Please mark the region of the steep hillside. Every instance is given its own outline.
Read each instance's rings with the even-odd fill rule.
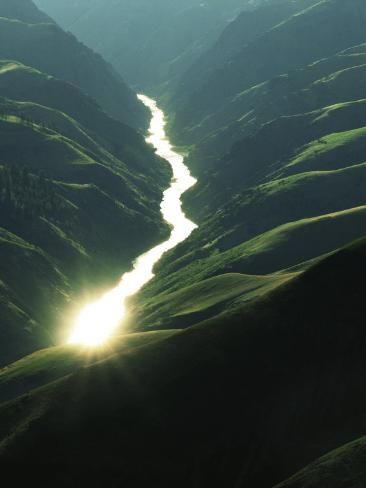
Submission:
[[[81,43],[72,35],[65,32],[52,21],[46,22],[45,16],[41,12],[39,20],[21,16],[27,8],[37,10],[31,0],[24,0],[18,10],[13,4],[13,0],[3,0],[0,4],[0,59],[16,60],[75,85],[92,97],[111,115],[129,125],[139,128],[146,127],[148,119],[148,113],[132,91],[127,87],[119,74],[98,55]],[[10,14],[17,15],[17,11],[21,13],[20,18],[15,17],[5,18]]]
[[[286,20],[294,14],[317,2],[314,0],[274,0],[259,3],[257,8],[250,10],[243,11],[235,20],[228,25],[219,38],[210,48],[201,55],[198,59],[182,76],[172,97],[171,103],[174,107],[178,105],[180,100],[184,100],[188,93],[197,91],[207,83],[211,77],[216,76],[216,71],[222,70],[224,66],[239,56],[245,47],[257,40],[270,29]],[[251,69],[248,64],[247,69]]]
[[[151,479],[157,486],[196,487],[211,486],[269,488],[287,478],[313,460],[364,434],[366,395],[359,375],[365,366],[364,302],[362,290],[366,260],[366,242],[361,241],[323,260],[305,273],[258,300],[165,340],[85,369],[65,379],[1,407],[1,468],[11,471],[14,482],[21,482],[24,467],[28,481],[36,479],[40,484],[56,471],[55,486],[80,486],[80,481],[94,487],[102,482],[110,486],[143,487]]]
[[[184,84],[178,87],[172,106],[176,111],[174,129],[183,137],[186,132],[206,124],[207,117],[231,102],[242,92],[271,78],[301,67],[309,63],[331,55],[349,47],[366,41],[363,27],[366,17],[366,4],[361,0],[351,0],[346,3],[340,0],[325,0],[307,8],[271,28],[245,45],[239,54],[223,60],[219,68],[205,80],[201,86],[193,85],[192,89]]]
[[[74,299],[83,300],[79,294],[110,286],[129,268],[133,259],[144,250],[165,237],[167,230],[161,221],[160,204],[163,189],[167,186],[170,174],[166,166],[145,143],[143,137],[130,128],[110,117],[90,98],[73,86],[18,63],[2,61],[0,65],[0,92],[12,98],[0,98],[0,196],[1,258],[0,263],[1,365],[36,349],[64,340],[77,305]]]
[[[263,125],[280,117],[308,113],[324,107],[346,102],[356,101],[364,97],[363,81],[365,68],[365,45],[362,44],[341,52],[329,58],[325,58],[293,72],[287,73],[246,90],[216,113],[211,114],[207,119],[207,127],[196,127],[194,134],[199,140],[191,159],[197,170],[210,163],[210,159],[224,154],[229,151],[234,143],[254,134]],[[208,135],[204,135],[204,131],[209,131]]]
[[[26,110],[26,102],[30,101],[39,106],[55,109],[48,111],[49,125],[60,123],[62,118],[60,112],[67,114],[78,121],[88,129],[90,137],[88,144],[92,144],[94,148],[98,142],[112,154],[128,162],[132,161],[137,165],[141,165],[140,171],[152,176],[155,169],[149,165],[147,161],[151,153],[145,144],[142,136],[128,126],[108,116],[92,98],[83,93],[75,86],[43,73],[35,69],[17,62],[0,61],[0,96],[20,102],[19,106]],[[132,145],[138,146],[140,153],[133,154]],[[63,117],[63,129],[67,122],[67,117]],[[35,116],[34,112],[38,108],[33,106],[33,115],[29,114],[31,118]],[[141,155],[145,152],[147,156],[147,160]]]

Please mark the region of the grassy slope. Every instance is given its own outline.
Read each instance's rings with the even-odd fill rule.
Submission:
[[[0,228],[0,247],[1,251],[0,272],[1,279],[0,298],[1,320],[0,324],[1,348],[1,365],[6,364],[14,358],[26,354],[30,351],[46,345],[53,341],[52,330],[45,325],[52,314],[55,321],[60,321],[60,308],[67,306],[68,295],[70,291],[70,285],[65,275],[62,274],[56,263],[40,249],[4,229]]]
[[[146,110],[136,98],[135,94],[126,86],[120,76],[104,59],[82,44],[72,35],[66,33],[53,22],[28,24],[15,19],[4,18],[0,7],[0,59],[16,60],[75,85],[97,100],[100,105],[114,117],[136,128],[147,127],[148,114]],[[11,4],[12,0],[7,0],[6,2]]]
[[[337,158],[328,157],[334,150],[333,138],[339,144],[345,140],[345,149],[340,151],[342,156],[349,151],[347,144],[352,140],[350,152],[355,161],[364,154],[363,150],[353,151],[355,134],[353,132],[329,138],[326,144],[320,144],[321,151],[316,152],[317,144],[307,147],[297,157],[306,167],[306,160],[316,170],[274,179],[237,196],[201,225],[188,241],[166,256],[157,270],[157,277],[138,297],[137,302],[142,309],[138,323],[139,327],[149,325],[150,315],[144,311],[155,297],[153,323],[172,324],[165,306],[157,297],[163,292],[179,290],[199,281],[226,273],[264,274],[273,273],[315,258],[364,235],[366,231],[364,224],[365,204],[364,184],[366,167],[364,163],[347,166],[342,157]],[[356,131],[356,141],[363,143],[364,129]],[[326,161],[331,161],[331,167],[346,166],[342,169],[324,170]],[[208,317],[215,315],[216,309],[206,311]],[[193,315],[188,325],[201,317]],[[288,170],[287,166],[281,171],[285,174]],[[180,319],[178,325],[183,326]]]
[[[362,293],[363,271],[366,261],[366,242],[362,241],[327,258],[304,274],[258,300],[229,314],[225,314],[165,340],[86,369],[43,390],[1,407],[1,463],[17,477],[23,475],[18,468],[24,466],[28,480],[35,476],[39,483],[57,471],[55,486],[80,486],[80,482],[95,487],[102,481],[110,486],[143,487],[150,479],[158,486],[212,486],[270,488],[319,456],[363,434],[366,420],[364,414],[366,399],[359,373],[365,366],[364,345],[364,324],[365,304]],[[12,462],[18,466],[14,473]],[[47,456],[47,466],[42,463]]]
[[[134,305],[137,310],[136,317],[131,310],[135,326],[151,329],[175,327],[181,326],[186,327],[218,314],[222,311],[237,306],[238,302],[242,302],[252,300],[264,294],[294,277],[294,274],[283,274],[262,276],[228,273],[203,280],[199,275],[196,277],[195,284],[186,286],[179,290],[173,291],[170,285],[163,291],[154,288],[154,294],[150,296],[149,291],[141,296]]]
[[[108,116],[93,99],[84,93],[74,85],[67,83],[19,62],[0,61],[0,80],[1,96],[22,102],[31,101],[35,103],[67,114],[87,128],[97,142],[100,141],[109,151],[118,156],[133,158],[133,151],[130,155],[127,149],[133,145],[139,146],[141,152],[148,153],[142,136],[128,126]],[[135,159],[140,158],[141,154],[135,154]],[[144,168],[148,172],[149,165]]]
[[[234,143],[254,134],[263,124],[277,119],[282,116],[299,115],[321,109],[329,105],[355,101],[365,97],[364,84],[366,59],[363,44],[352,51],[347,50],[329,58],[324,59],[302,68],[280,76],[250,88],[237,95],[234,100],[215,113],[210,114],[206,119],[206,134],[203,138],[198,127],[189,137],[190,142],[199,140],[198,145],[191,157],[191,163],[196,171],[200,171],[216,157],[224,155]],[[295,127],[290,129],[292,134],[299,135]],[[312,130],[310,125],[306,129],[307,134]]]
[[[260,38],[264,34],[275,26],[286,20],[294,14],[302,10],[315,2],[314,0],[297,0],[293,2],[277,0],[279,1],[263,2],[252,10],[242,11],[240,15],[228,24],[217,41],[198,58],[186,71],[181,77],[172,98],[171,103],[176,106],[181,106],[183,101],[187,102],[187,96],[202,88],[211,78],[222,71],[222,67],[227,64],[229,60],[235,63],[237,57],[241,55],[243,49]],[[197,127],[199,133],[201,127]]]
[[[198,217],[211,212],[226,196],[227,192],[237,192],[258,182],[265,178],[273,178],[273,171],[279,168],[288,160],[303,152],[306,144],[318,145],[327,142],[327,136],[344,132],[348,132],[335,148],[337,160],[345,165],[352,163],[353,159],[363,160],[362,134],[352,133],[361,138],[351,140],[352,130],[361,129],[365,126],[364,105],[365,90],[355,89],[355,79],[349,79],[347,83],[348,89],[347,97],[343,96],[336,86],[328,89],[332,95],[320,96],[311,88],[308,97],[317,99],[318,108],[311,104],[296,109],[311,110],[305,113],[283,116],[278,112],[275,119],[264,124],[252,134],[248,134],[234,144],[230,152],[221,158],[215,159],[205,152],[205,145],[190,157],[200,182],[188,199],[188,205],[197,207],[202,210],[196,212]],[[331,146],[324,144],[323,151],[329,153],[329,158],[334,157],[335,153],[330,153]],[[229,134],[222,133],[220,139],[230,138]],[[221,172],[224,168],[226,177],[221,179]],[[294,168],[294,172],[300,172],[301,168]],[[315,153],[315,163],[320,159]],[[345,146],[348,138],[348,152]],[[333,139],[342,136],[332,135]],[[301,97],[301,91],[296,94]],[[272,104],[278,101],[272,99]],[[250,127],[250,121],[245,127]],[[322,169],[319,163],[317,169]],[[202,155],[202,162],[198,161]]]
[[[70,374],[82,368],[94,364],[123,351],[130,351],[135,348],[143,346],[169,337],[178,331],[167,331],[155,332],[139,333],[120,336],[102,347],[95,349],[82,348],[78,346],[58,346],[37,351],[31,355],[27,356],[16,362],[11,364],[0,370],[0,403],[13,399],[27,393],[31,390],[38,388]]]
[[[27,166],[31,171],[42,171],[47,178],[58,181],[58,188],[78,207],[92,204],[90,200],[85,201],[88,193],[100,194],[98,200],[103,200],[118,212],[138,225],[138,219],[144,221],[149,233],[149,220],[159,221],[159,203],[162,187],[167,181],[167,175],[153,155],[138,139],[138,145],[132,141],[125,141],[127,148],[124,160],[120,160],[92,139],[93,134],[88,132],[73,119],[50,109],[34,105],[4,101],[0,108],[8,115],[3,115],[0,125],[2,136],[2,164],[15,164]],[[142,175],[138,174],[140,162],[134,168],[137,157],[146,158],[143,164],[147,166],[150,158],[150,174]],[[154,166],[158,173],[157,187],[153,180]],[[76,198],[78,189],[85,194],[80,200]],[[156,201],[156,206],[151,206],[151,200]],[[17,144],[17,140],[22,140],[22,145]],[[89,210],[91,215],[95,203]],[[136,154],[129,157],[129,151]]]
[[[94,100],[74,85],[60,80],[24,64],[14,61],[0,61],[0,84],[2,96],[22,102],[31,101],[38,104],[67,114],[78,121],[92,132],[93,136],[97,141],[101,140],[117,156],[130,145],[137,145],[142,146],[142,136],[128,126],[108,116]]]
[[[275,486],[278,488],[322,488],[326,487],[339,488],[347,487],[348,488],[364,488],[366,481],[365,456],[366,456],[366,437],[360,439],[339,448],[316,461],[308,466],[288,480]]]
[[[146,287],[140,296],[141,303],[158,298],[161,293],[171,293],[189,286],[194,281],[200,281],[226,273],[242,273],[263,275],[280,271],[329,252],[366,233],[366,229],[364,225],[365,206],[284,224],[228,250],[223,252],[219,252],[213,248],[207,252],[197,251],[192,255],[182,257],[176,261],[164,263],[163,268],[158,275],[158,279]],[[199,294],[196,299],[199,303]],[[156,307],[160,306],[158,300]],[[160,313],[163,318],[165,313]]]

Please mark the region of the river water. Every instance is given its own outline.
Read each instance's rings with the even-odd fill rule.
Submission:
[[[169,163],[173,172],[173,178],[169,187],[164,193],[161,205],[161,211],[164,219],[172,228],[169,239],[146,252],[136,259],[130,272],[125,273],[117,287],[108,292],[95,302],[88,305],[81,311],[76,321],[69,340],[70,344],[80,344],[90,346],[102,344],[114,334],[122,322],[126,312],[125,302],[127,298],[133,296],[146,284],[153,279],[154,275],[153,269],[156,264],[166,252],[172,249],[189,237],[192,232],[197,226],[184,215],[181,198],[184,193],[196,183],[189,170],[184,163],[184,157],[175,151],[166,135],[165,128],[165,117],[155,101],[144,95],[137,96],[151,111],[152,115],[147,142],[153,145],[157,154]]]

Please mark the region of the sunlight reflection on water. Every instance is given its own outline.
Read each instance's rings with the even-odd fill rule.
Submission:
[[[148,136],[146,141],[154,146],[158,155],[168,161],[172,167],[173,177],[170,187],[165,191],[161,205],[161,211],[165,221],[169,223],[172,227],[170,238],[137,258],[131,271],[124,274],[118,286],[93,303],[83,309],[77,319],[69,341],[70,344],[79,344],[92,346],[104,343],[115,331],[123,319],[126,313],[125,304],[126,298],[133,296],[154,277],[153,269],[155,265],[167,251],[172,249],[189,237],[192,232],[197,226],[186,217],[182,209],[181,196],[196,183],[196,179],[192,177],[189,170],[184,163],[184,157],[174,151],[165,133],[165,119],[164,114],[157,106],[156,102],[144,95],[137,96],[153,112]]]

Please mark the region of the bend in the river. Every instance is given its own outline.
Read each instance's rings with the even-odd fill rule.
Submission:
[[[173,171],[173,178],[170,186],[164,193],[161,205],[161,211],[164,219],[172,228],[169,239],[146,252],[135,260],[132,271],[125,273],[117,287],[104,295],[101,299],[85,307],[80,314],[71,335],[69,342],[74,344],[95,345],[103,343],[115,332],[125,315],[125,300],[134,295],[154,277],[153,269],[156,264],[166,252],[172,249],[189,237],[192,232],[197,226],[184,215],[181,198],[184,193],[196,183],[185,163],[183,156],[175,152],[165,133],[165,115],[158,107],[155,101],[144,95],[139,95],[138,98],[151,110],[152,116],[147,142],[153,145],[158,155],[168,161]]]

